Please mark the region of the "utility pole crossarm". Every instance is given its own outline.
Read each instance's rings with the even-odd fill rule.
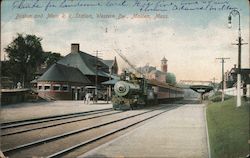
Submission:
[[[223,60],[223,61],[227,59],[231,59],[227,57],[221,57],[219,58],[215,58],[218,59]]]

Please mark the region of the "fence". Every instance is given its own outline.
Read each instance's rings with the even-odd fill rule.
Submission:
[[[232,88],[224,89],[225,94],[233,96],[237,96],[237,88],[235,87]],[[247,85],[246,90],[247,88],[247,95],[246,93],[247,97],[250,97],[250,85]],[[243,95],[243,88],[242,87],[240,92],[242,97]]]

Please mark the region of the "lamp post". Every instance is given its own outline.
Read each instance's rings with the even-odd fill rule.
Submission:
[[[232,16],[234,16],[238,15],[239,16],[239,20],[238,37],[238,43],[235,45],[238,45],[238,63],[237,80],[237,107],[240,107],[241,105],[241,91],[240,93],[241,87],[241,48],[242,42],[241,44],[242,40],[241,37],[240,20],[240,14],[238,10],[235,9],[233,10],[229,13],[228,20],[228,24],[230,29],[232,25],[231,24]]]

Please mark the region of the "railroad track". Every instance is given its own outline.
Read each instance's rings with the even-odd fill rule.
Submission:
[[[68,118],[75,117],[83,115],[87,115],[89,114],[101,112],[105,111],[109,111],[114,110],[111,108],[107,108],[105,109],[93,110],[89,111],[74,113],[60,115],[50,116],[38,118],[24,120],[8,122],[1,123],[1,125],[0,129],[5,129],[15,127],[27,125],[39,123],[43,122],[47,122],[57,120],[64,119]]]
[[[109,121],[99,124],[88,127],[86,127],[68,132],[43,139],[37,140],[36,141],[21,145],[17,146],[16,147],[4,150],[3,152],[6,156],[15,157],[15,154],[17,154],[21,152],[25,153],[25,149],[26,150],[37,153],[35,148],[43,148],[41,149],[36,150],[38,151],[47,150],[42,147],[44,147],[50,149],[56,146],[57,142],[57,141],[61,142],[66,139],[70,139],[70,143],[68,144],[71,144],[77,141],[72,140],[74,139],[81,142],[71,145],[68,147],[64,147],[63,149],[56,149],[52,151],[47,153],[46,157],[60,157],[73,151],[81,147],[97,142],[97,141],[122,131],[146,121],[151,119],[164,113],[177,107],[178,107],[177,105],[170,107],[169,106],[166,110],[166,107],[155,108],[155,109],[144,111],[127,117],[123,117],[115,120]],[[96,135],[92,137],[82,135],[83,134],[86,132],[93,133],[100,133]],[[119,126],[111,129],[106,127],[113,125]],[[87,140],[77,140],[80,138],[86,138],[89,137]],[[102,128],[106,128],[105,133],[101,131]],[[46,156],[44,155],[39,155],[38,153],[38,156]],[[119,125],[119,124],[119,123],[123,125]],[[26,154],[24,155],[28,155],[30,154]],[[31,156],[35,156],[37,155],[33,155]],[[81,134],[81,135],[80,137],[79,134]],[[59,145],[60,147],[61,148],[61,145]]]
[[[2,125],[1,132],[1,136],[8,136],[16,134],[18,134],[35,130],[41,129],[58,126],[61,125],[75,122],[92,119],[105,116],[116,114],[121,112],[119,112],[115,111],[111,113],[108,112],[114,111],[111,109],[105,109],[92,111],[88,111],[79,113],[76,113],[64,115],[53,116],[49,118],[44,118],[33,120],[26,120],[22,122],[16,121],[19,123],[14,123],[3,126]],[[75,118],[82,117],[86,117],[84,116],[93,116],[87,118],[73,119]],[[39,125],[32,128],[26,127],[30,125]],[[58,122],[58,121],[65,120],[67,119],[69,121]],[[44,123],[51,123],[47,125],[40,125]],[[97,115],[98,114],[102,114],[101,115]],[[57,121],[58,123],[54,123]],[[96,116],[94,116],[92,115],[96,115]]]

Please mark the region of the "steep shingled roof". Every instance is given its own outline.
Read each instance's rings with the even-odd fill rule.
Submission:
[[[114,62],[114,60],[102,60],[102,62],[110,68],[113,66]]]
[[[52,65],[42,76],[38,78],[38,81],[55,81],[72,82],[88,84],[90,83],[89,79],[81,73],[81,71],[77,68],[72,67],[63,65],[61,64],[56,63]]]
[[[76,67],[85,75],[95,75],[96,73],[96,61],[97,61],[95,56],[90,55],[84,52],[78,51],[80,52],[70,53],[62,59],[57,62],[60,64],[75,67]],[[98,67],[101,67],[98,73],[99,76],[108,77],[108,66],[106,65],[99,59],[98,62]]]

